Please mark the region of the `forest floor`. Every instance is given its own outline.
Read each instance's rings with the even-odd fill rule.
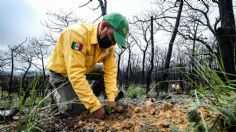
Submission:
[[[36,118],[39,119],[37,127],[38,130],[47,131],[67,131],[65,132],[82,131],[86,132],[95,131],[108,131],[112,132],[117,131],[127,131],[136,132],[151,131],[153,132],[158,131],[165,132],[170,131],[172,127],[176,128],[182,131],[189,127],[188,116],[188,108],[192,98],[186,95],[178,94],[171,94],[169,99],[158,98],[154,99],[148,99],[144,98],[138,99],[128,99],[130,98],[121,99],[118,103],[123,106],[122,112],[115,112],[108,115],[102,120],[96,119],[87,111],[83,112],[80,116],[74,117],[47,116],[47,112],[43,111],[39,112]],[[3,122],[0,122],[0,130],[6,131],[10,130],[13,131],[17,129],[18,117],[7,124]],[[6,125],[11,126],[11,129],[7,128]]]
[[[107,117],[103,120],[94,119],[88,112],[84,112],[81,116],[58,119],[55,118],[49,122],[51,125],[47,127],[49,131],[95,131],[93,130],[100,131],[127,131],[136,132],[151,131],[155,132],[156,131],[160,131],[164,132],[166,131],[170,131],[170,127],[173,126],[180,130],[184,130],[189,126],[187,114],[188,109],[187,105],[189,101],[188,96],[184,95],[171,95],[171,99],[166,100],[152,99],[123,99],[119,101],[119,104],[123,104],[125,110],[120,113],[112,113],[106,116]]]

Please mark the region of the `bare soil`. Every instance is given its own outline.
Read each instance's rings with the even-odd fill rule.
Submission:
[[[172,97],[170,100],[150,99],[124,99],[119,101],[119,105],[123,107],[123,111],[119,112],[115,112],[110,114],[106,116],[106,118],[102,120],[96,119],[90,115],[89,111],[83,112],[79,117],[70,117],[64,118],[58,117],[54,117],[49,121],[49,125],[43,130],[50,131],[87,131],[129,131],[134,132],[153,131],[153,132],[157,131],[166,132],[170,131],[172,126],[176,127],[180,130],[184,131],[189,125],[187,114],[188,110],[187,103],[188,97],[184,95],[180,96],[181,95],[172,95]]]
[[[103,120],[96,119],[87,111],[83,112],[80,116],[74,117],[48,116],[45,111],[38,112],[36,117],[40,120],[37,126],[39,131],[40,130],[52,132],[60,131],[73,132],[79,132],[108,131],[112,132],[119,131],[142,132],[146,131],[150,131],[154,132],[158,131],[162,132],[166,132],[170,131],[173,126],[179,130],[184,131],[189,125],[187,113],[188,113],[188,105],[190,101],[190,97],[186,95],[171,95],[171,98],[166,99],[164,98],[148,99],[144,98],[140,99],[132,99],[126,98],[119,101],[118,104],[124,109],[119,112],[109,113]],[[19,117],[7,123],[0,122],[0,131],[16,131]],[[11,128],[7,128],[6,126],[11,126]]]

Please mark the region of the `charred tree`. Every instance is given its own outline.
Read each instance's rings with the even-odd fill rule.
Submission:
[[[148,72],[146,86],[146,93],[148,93],[150,89],[150,86],[152,77],[152,73],[154,66],[154,40],[153,25],[153,16],[151,16],[151,37],[150,35],[151,39],[151,57],[150,66],[151,64],[149,71]]]
[[[180,21],[181,14],[182,12],[183,4],[183,0],[179,0],[178,3],[179,1],[179,7],[177,16],[174,28],[172,34],[169,44],[167,55],[164,66],[163,75],[162,79],[163,81],[167,80],[168,70],[170,66],[170,62],[173,48],[173,45],[177,34]],[[164,83],[162,87],[161,87],[162,89],[167,91],[167,85],[165,84]]]
[[[129,46],[128,49],[128,59],[126,73],[126,80],[125,89],[127,90],[129,88],[130,74],[131,60],[131,54],[132,54],[131,50],[131,46]]]
[[[101,15],[96,19],[95,19],[94,23],[96,21],[101,17],[107,14],[107,0],[98,0],[99,4],[97,7],[92,10],[97,10],[100,6],[101,11]],[[87,5],[91,2],[93,1],[91,0],[88,1],[88,2],[78,7],[83,7]]]
[[[220,0],[217,2],[219,9],[220,19],[221,23],[221,27],[218,28],[216,32],[217,32],[218,46],[219,53],[222,58],[223,62],[223,64],[221,64],[224,68],[225,71],[228,75],[226,77],[231,80],[236,79],[236,72],[235,68],[236,56],[236,37],[235,22],[233,8],[232,0],[225,1],[221,0]]]
[[[10,95],[13,91],[13,87],[12,86],[13,82],[14,68],[14,61],[15,51],[22,45],[27,41],[27,37],[26,40],[21,43],[15,47],[14,48],[10,48],[11,54],[11,71],[10,76],[9,87],[8,91],[9,93],[8,94],[10,98]]]

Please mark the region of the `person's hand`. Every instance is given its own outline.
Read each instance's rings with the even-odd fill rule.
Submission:
[[[113,109],[116,110],[117,110],[117,106],[116,102],[112,101],[108,101],[108,106]]]
[[[103,119],[105,116],[105,111],[103,107],[100,107],[99,109],[93,112],[92,113],[93,116],[99,119]]]

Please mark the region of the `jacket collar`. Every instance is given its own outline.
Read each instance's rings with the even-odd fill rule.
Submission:
[[[92,24],[91,38],[90,39],[91,44],[98,44],[97,36],[98,32],[97,34],[98,26],[99,25],[97,22],[96,24]]]

